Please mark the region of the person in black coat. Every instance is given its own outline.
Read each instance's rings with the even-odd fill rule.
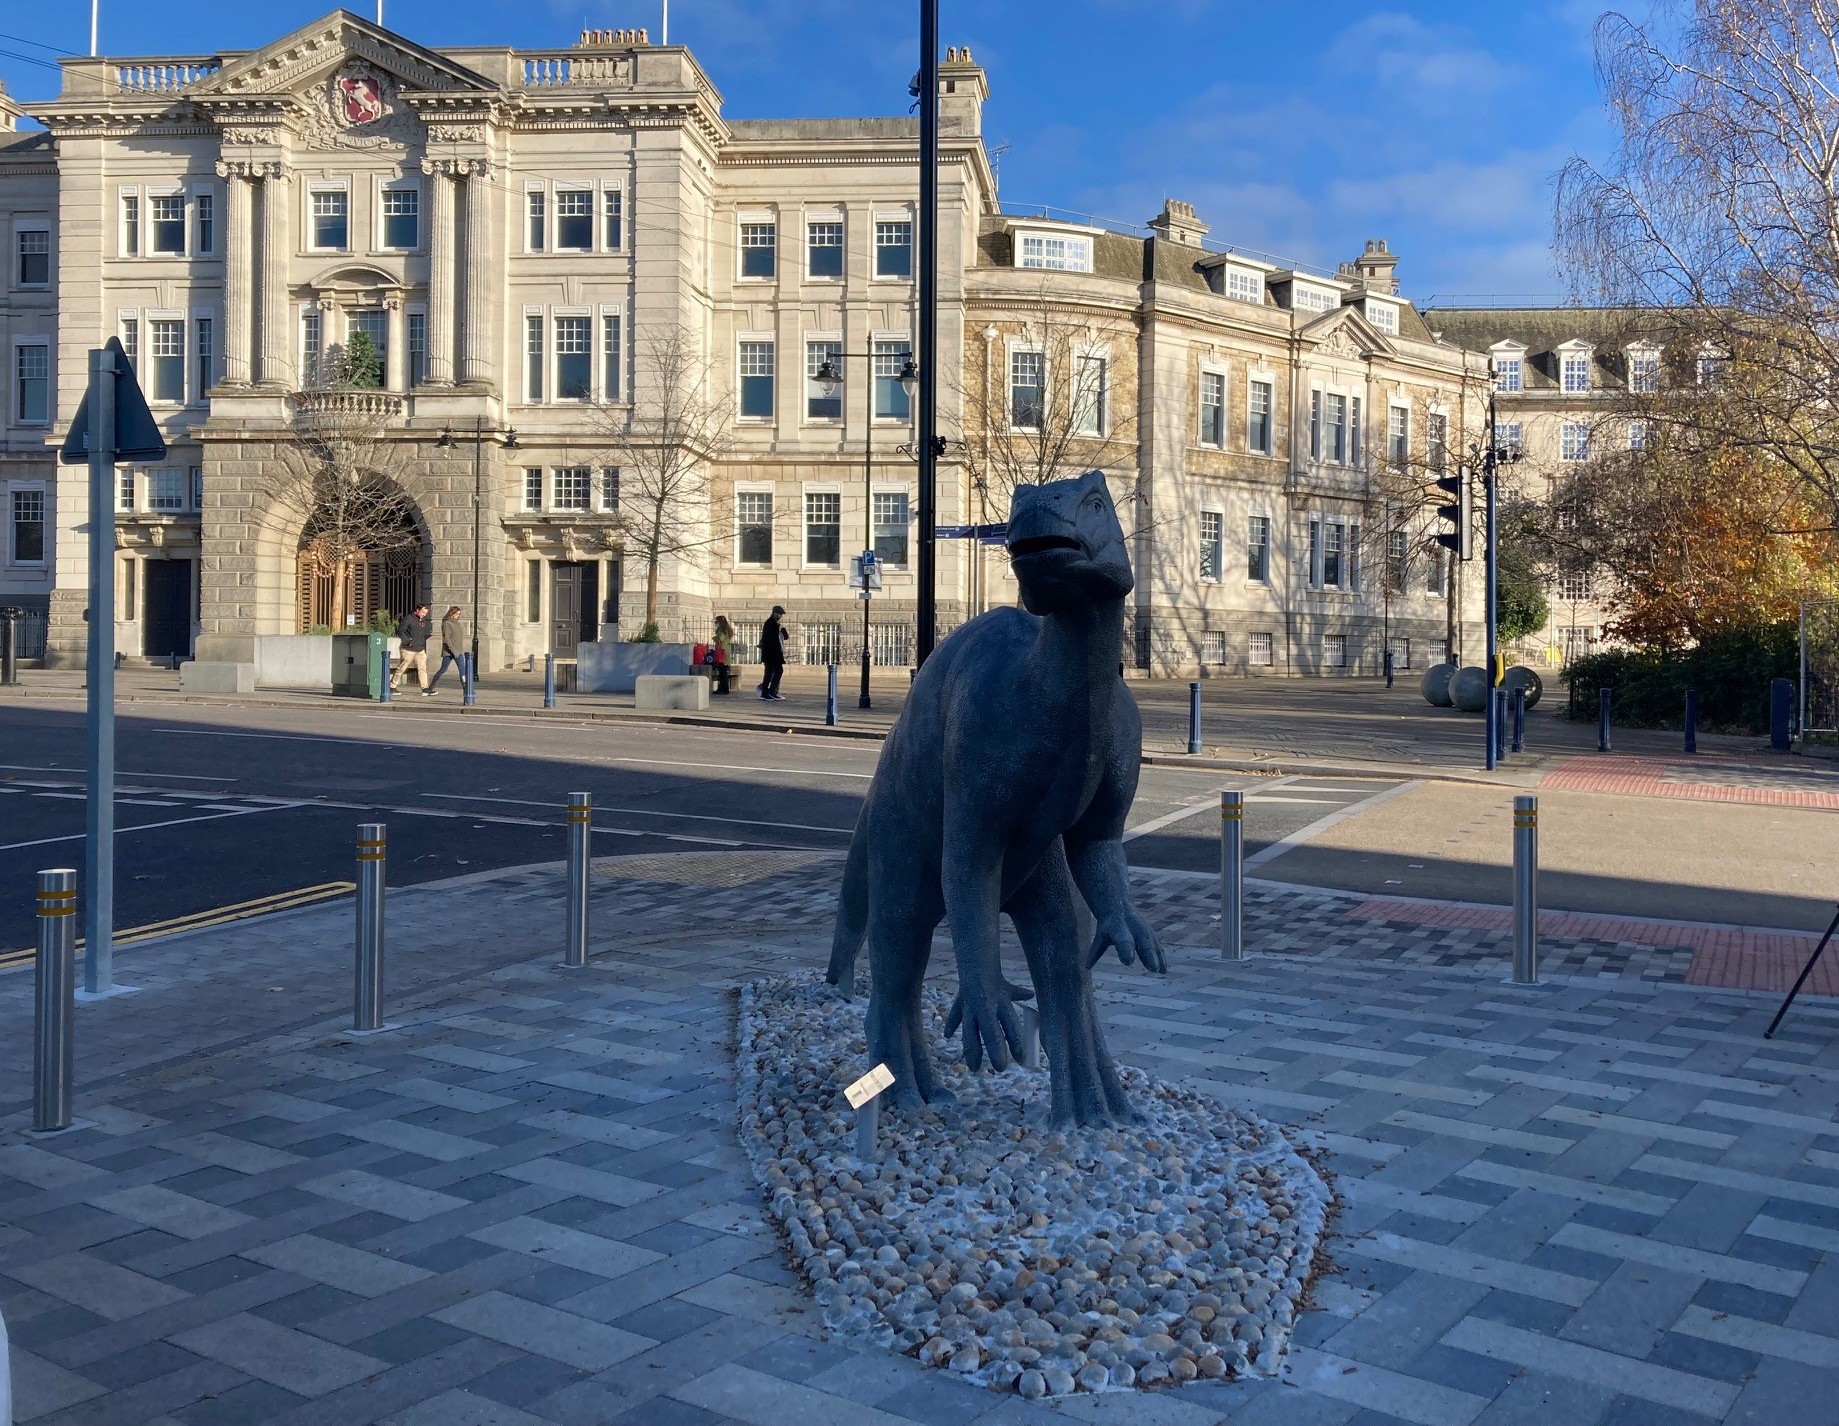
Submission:
[[[433,633],[429,607],[424,601],[400,621],[397,632],[401,646],[400,661],[391,682],[392,691],[400,690],[410,669],[415,671],[423,696],[433,696],[435,692],[430,682],[426,650]]]
[[[786,610],[775,604],[769,617],[763,624],[760,636],[759,649],[764,670],[763,680],[759,686],[759,695],[762,700],[783,701],[779,688],[785,665],[785,649],[789,636],[782,622]]]

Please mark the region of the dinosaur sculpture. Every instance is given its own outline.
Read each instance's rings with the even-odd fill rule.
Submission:
[[[896,1099],[909,1104],[941,1095],[921,1032],[921,990],[936,926],[948,919],[961,989],[947,1032],[960,1027],[966,1064],[1004,1070],[1023,1042],[1014,1003],[1031,992],[1005,981],[999,959],[999,914],[1008,912],[1023,948],[1039,1004],[1055,1122],[1093,1123],[1132,1118],[1098,1023],[1089,972],[1108,948],[1159,973],[1165,965],[1158,939],[1130,906],[1122,833],[1138,781],[1141,717],[1121,678],[1124,602],[1134,583],[1121,525],[1102,474],[1016,489],[1006,543],[1027,610],[995,609],[962,626],[923,666],[884,749],[848,851],[828,974],[829,981],[853,994],[855,959],[866,934],[872,971],[867,1021],[868,1053],[894,1071]],[[1082,896],[1098,924],[1089,952],[1081,942],[1074,896]]]

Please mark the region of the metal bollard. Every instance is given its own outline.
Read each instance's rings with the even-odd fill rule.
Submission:
[[[393,700],[392,671],[387,644],[380,646],[378,658],[381,669],[379,688],[379,700],[384,703],[389,703]]]
[[[13,686],[19,683],[17,671],[17,615],[11,610],[0,610],[0,685]]]
[[[878,1161],[878,1148],[877,1141],[879,1094],[860,1106],[856,1112],[856,1153],[859,1160],[865,1163]]]
[[[838,721],[838,666],[833,662],[827,667],[827,689],[825,722],[826,726],[835,726]]]
[[[1493,733],[1497,763],[1506,760],[1509,741],[1509,702],[1507,692],[1504,688],[1495,687],[1492,692],[1494,710]]]
[[[1517,687],[1512,690],[1512,739],[1511,748],[1513,752],[1518,753],[1524,750],[1524,733],[1526,702],[1525,688]]]
[[[592,818],[590,794],[585,792],[568,793],[567,816],[568,830],[566,935],[563,964],[569,968],[581,968],[587,966],[588,922],[588,892],[591,863],[590,843]]]
[[[39,872],[37,893],[39,933],[35,973],[34,1131],[43,1133],[67,1129],[72,1121],[72,1086],[74,1066],[75,937],[77,902],[75,869],[52,869]]]
[[[1039,1013],[1032,1005],[1023,1002],[1017,1006],[1020,1013],[1022,1036],[1020,1062],[1023,1068],[1034,1070],[1040,1068],[1040,1026]]]
[[[1514,800],[1513,863],[1513,983],[1533,984],[1538,982],[1537,916],[1538,838],[1537,797],[1522,794]]]
[[[1196,755],[1202,752],[1201,721],[1201,683],[1197,681],[1189,683],[1189,710],[1187,752],[1191,755]]]
[[[463,706],[473,706],[475,702],[475,656],[469,652],[462,655],[462,678]]]
[[[1610,720],[1612,692],[1611,687],[1605,686],[1599,689],[1599,739],[1598,752],[1607,753],[1611,751]]]
[[[354,1031],[376,1031],[383,1027],[385,911],[386,824],[380,823],[359,824],[357,838],[356,961],[354,1004]]]
[[[1243,874],[1243,793],[1238,790],[1223,790],[1221,794],[1221,857],[1220,890],[1221,942],[1222,958],[1242,962],[1245,958],[1242,935]]]
[[[556,705],[556,682],[555,657],[553,653],[547,653],[545,657],[543,704],[544,709],[553,709]]]
[[[1689,754],[1697,754],[1698,695],[1695,690],[1690,689],[1686,691],[1684,741],[1684,751]]]
[[[1383,668],[1385,687],[1389,689],[1394,686],[1394,658],[1392,650],[1388,649],[1383,653]]]

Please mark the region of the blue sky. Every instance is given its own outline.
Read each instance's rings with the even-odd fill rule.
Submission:
[[[1400,278],[1407,295],[1554,294],[1559,285],[1548,256],[1552,176],[1571,152],[1599,153],[1608,137],[1595,86],[1590,33],[1602,0],[1534,0],[1526,5],[1309,3],[1252,5],[1215,0],[1062,0],[1052,5],[941,0],[941,42],[969,45],[991,76],[985,139],[998,147],[1002,197],[1137,223],[1153,215],[1167,195],[1192,201],[1219,240],[1330,268],[1380,235],[1401,255]],[[674,0],[670,39],[691,46],[724,96],[730,117],[901,113],[916,60],[914,9],[880,0]],[[480,0],[386,0],[386,23],[424,44],[568,45],[582,25],[659,27],[659,0],[609,6],[604,0],[538,0],[512,7]],[[223,0],[103,0],[103,53],[199,53],[255,46],[325,12],[315,0],[273,0],[257,6]],[[47,49],[87,50],[86,0],[0,6],[0,51],[48,59]],[[50,97],[58,83],[54,71],[0,53],[0,75],[21,100]]]

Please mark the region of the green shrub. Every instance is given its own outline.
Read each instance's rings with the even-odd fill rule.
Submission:
[[[369,632],[376,632],[388,635],[395,635],[400,619],[387,610],[380,609],[374,612],[368,628]]]
[[[1774,678],[1798,678],[1798,624],[1791,620],[1710,636],[1690,650],[1611,650],[1576,659],[1564,673],[1570,687],[1569,716],[1584,721],[1596,719],[1601,687],[1612,688],[1612,719],[1618,726],[1682,728],[1686,690],[1697,691],[1701,729],[1757,733],[1768,732],[1770,683]]]
[[[656,622],[647,622],[631,641],[636,643],[655,644],[662,642],[660,629]]]

